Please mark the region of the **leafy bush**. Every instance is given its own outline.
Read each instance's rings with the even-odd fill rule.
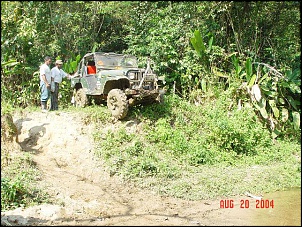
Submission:
[[[206,126],[204,134],[205,143],[210,143],[220,151],[223,152],[228,152],[232,151],[239,155],[239,154],[248,155],[255,155],[262,151],[261,149],[269,147],[272,145],[272,140],[269,132],[256,117],[255,114],[251,108],[244,108],[239,111],[228,112],[223,109],[212,110],[213,112],[209,113],[207,120],[205,124]]]
[[[1,178],[1,210],[8,210],[13,209],[19,207],[27,207],[32,204],[34,203],[35,204],[40,203],[47,200],[47,196],[42,192],[41,191],[34,188],[30,185],[30,182],[27,175],[25,174],[21,174],[21,175],[17,177],[12,179],[4,177],[5,178]]]
[[[28,194],[25,183],[24,183],[23,179],[16,179],[15,181],[11,181],[5,178],[1,178],[1,209],[8,210],[6,209],[18,207],[24,205],[24,199],[26,194]]]
[[[108,164],[114,173],[122,173],[129,176],[158,175],[164,175],[174,169],[176,175],[181,165],[197,166],[206,164],[227,163],[233,165],[247,157],[261,157],[265,154],[272,153],[273,141],[268,130],[264,127],[255,114],[252,108],[247,107],[240,110],[227,111],[229,104],[225,94],[221,94],[219,99],[203,106],[196,106],[176,96],[172,95],[166,97],[166,104],[169,106],[170,114],[165,113],[167,107],[156,105],[151,105],[141,109],[139,108],[135,109],[139,121],[144,123],[139,135],[134,133],[127,132],[125,128],[115,131],[108,131],[104,136],[97,132],[95,137],[99,148],[97,153],[107,160]],[[160,112],[157,108],[163,108]],[[147,116],[151,118],[146,120]]]

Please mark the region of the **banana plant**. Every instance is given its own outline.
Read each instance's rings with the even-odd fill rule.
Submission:
[[[201,60],[202,66],[203,64],[208,72],[210,69],[210,61],[209,54],[212,48],[213,41],[213,37],[210,33],[210,40],[209,38],[208,48],[205,47],[203,38],[202,37],[199,30],[195,30],[194,33],[193,37],[190,38],[191,43]]]
[[[301,82],[299,79],[301,74],[300,70],[288,71],[284,75],[270,65],[264,63],[252,62],[250,58],[247,58],[242,68],[235,52],[230,55],[234,67],[235,77],[242,80],[242,83],[245,84],[246,90],[250,97],[250,101],[255,109],[259,113],[262,118],[268,125],[272,133],[272,137],[275,138],[283,132],[286,123],[290,122],[295,130],[300,129],[300,103],[299,99],[301,92],[300,88]],[[253,66],[257,64],[257,68]]]
[[[300,87],[301,81],[296,78],[300,78],[300,72],[296,70],[292,73],[293,72],[289,71],[284,75],[271,66],[264,63],[257,63],[255,62],[258,66],[257,74],[252,75],[248,73],[250,77],[249,86],[252,86],[252,90],[258,90],[260,94],[260,100],[259,97],[253,103],[257,110],[259,110],[262,117],[267,120],[270,126],[271,131],[274,138],[281,134],[281,131],[285,128],[284,123],[290,121],[296,131],[300,128],[300,100],[292,96],[300,97],[301,91]],[[251,92],[255,97],[256,92]],[[260,66],[263,66],[262,70],[260,70]],[[261,78],[261,73],[264,75]],[[250,68],[246,71],[249,72]]]
[[[204,41],[201,35],[199,30],[195,30],[193,35],[194,36],[190,38],[190,41],[201,61],[201,65],[203,66],[205,73],[202,78],[195,82],[202,84],[201,85],[202,91],[207,92],[209,91],[210,78],[209,78],[211,70],[210,63],[210,54],[212,50],[213,42],[214,38],[212,34],[210,33],[208,34],[209,38],[208,44],[207,45],[207,49],[204,43]]]
[[[1,73],[5,74],[3,75],[9,74],[10,71],[11,73],[11,67],[13,67],[21,63],[19,62],[15,59],[10,59],[12,60],[9,60],[5,62],[1,62]]]
[[[67,61],[66,64],[63,65],[63,70],[68,73],[71,74],[73,74],[77,69],[78,64],[81,59],[81,56],[79,55],[77,55],[74,60],[72,58]]]
[[[231,53],[228,57],[230,57],[232,62],[235,69],[235,78],[239,79],[243,76],[241,76],[243,71],[243,69],[239,63],[239,59],[236,56],[237,52],[233,52],[235,53]]]

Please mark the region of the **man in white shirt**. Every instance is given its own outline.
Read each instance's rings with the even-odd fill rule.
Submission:
[[[45,62],[40,67],[40,84],[41,100],[41,104],[42,112],[47,112],[47,102],[50,96],[51,80],[51,71],[49,67],[52,61],[51,57],[47,56],[46,56],[44,60]]]
[[[62,79],[66,77],[69,79],[70,79],[70,75],[63,71],[62,68],[63,63],[62,60],[56,60],[55,64],[56,66],[51,69],[51,75],[52,79],[51,88],[51,103],[50,110],[58,110],[58,101],[59,85],[62,81]]]

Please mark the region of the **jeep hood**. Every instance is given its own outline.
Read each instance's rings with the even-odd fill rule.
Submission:
[[[102,77],[103,76],[125,76],[127,71],[128,70],[103,70],[99,72],[98,75]]]

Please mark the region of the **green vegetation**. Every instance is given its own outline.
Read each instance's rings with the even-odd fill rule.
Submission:
[[[39,67],[46,55],[64,61],[63,69],[69,73],[75,72],[78,61],[85,53],[96,50],[128,53],[139,57],[141,66],[145,64],[146,57],[150,56],[154,64],[154,69],[159,76],[165,76],[167,93],[174,93],[188,100],[202,104],[223,91],[228,90],[234,105],[250,104],[266,124],[274,137],[287,136],[300,128],[300,112],[301,81],[300,58],[301,54],[300,19],[300,2],[295,1],[285,2],[188,2],[175,3],[170,1],[144,2],[131,1],[111,2],[80,1],[70,2],[19,2],[2,1],[1,6],[1,98],[15,107],[39,106]],[[64,80],[60,87],[61,100],[60,106],[68,107],[73,92],[70,88],[70,81]]]
[[[1,1],[1,113],[12,112],[19,108],[28,108],[34,111],[39,109],[39,67],[46,55],[64,61],[63,69],[70,74],[74,72],[78,61],[85,53],[96,50],[126,53],[138,56],[144,66],[147,55],[152,58],[158,76],[165,76],[167,93],[165,104],[131,108],[129,119],[138,121],[139,134],[128,130],[127,125],[116,131],[96,132],[94,137],[98,146],[96,150],[98,156],[106,161],[112,174],[119,174],[143,187],[152,188],[159,192],[190,199],[212,198],[248,192],[255,193],[279,190],[289,187],[301,186],[301,122],[301,81],[300,58],[301,54],[300,17],[300,1],[270,2],[229,2],[211,1],[207,2],[137,1],[52,1],[48,2],[22,1]],[[32,180],[29,173],[19,173],[17,167],[11,175],[6,172],[1,177],[1,208],[8,208],[27,203],[24,198],[32,198],[26,182]],[[83,115],[84,123],[109,124],[109,114],[103,105],[96,105],[80,110],[70,107],[71,96],[70,81],[64,79],[60,92],[60,106],[69,111],[77,111]]]
[[[13,156],[10,155],[12,148],[2,145],[1,148],[1,210],[8,210],[13,209],[19,207],[27,207],[31,205],[39,204],[45,202],[50,202],[51,200],[49,197],[42,189],[38,188],[36,182],[39,178],[39,173],[35,167],[30,154],[26,153],[20,152]]]
[[[142,187],[152,188],[158,192],[187,199],[204,199],[243,194],[247,191],[254,193],[261,193],[285,189],[291,187],[301,187],[301,162],[296,158],[301,156],[301,141],[291,138],[273,141],[269,132],[261,122],[251,107],[246,107],[240,110],[234,109],[229,111],[225,93],[218,98],[202,106],[196,106],[174,95],[166,97],[166,103],[162,105],[156,105],[134,108],[130,117],[138,121],[137,127],[141,130],[132,132],[127,125],[115,131],[111,130],[104,132],[100,130],[93,134],[97,143],[96,153],[106,162],[111,174],[118,174],[127,179],[135,182]]]

